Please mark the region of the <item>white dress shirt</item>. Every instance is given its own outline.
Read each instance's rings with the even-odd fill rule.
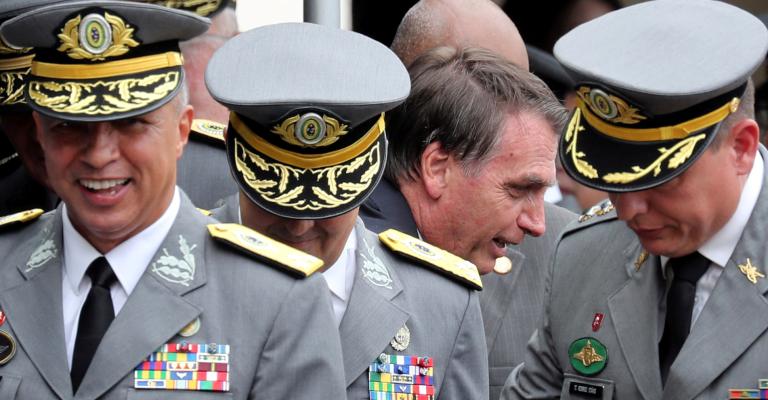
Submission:
[[[750,217],[759,196],[762,186],[764,171],[764,161],[758,152],[740,197],[737,209],[726,224],[714,235],[699,248],[698,252],[708,259],[711,263],[707,270],[697,282],[692,315],[691,330],[700,315],[727,263],[736,247]],[[669,257],[661,257],[662,266],[665,267]],[[662,320],[661,326],[665,325]]]
[[[356,266],[356,258],[357,242],[355,229],[353,229],[346,242],[343,250],[339,257],[333,265],[322,273],[331,292],[331,297],[334,314],[336,320],[337,326],[340,326],[341,321],[346,310],[354,281]]]
[[[119,282],[112,286],[110,291],[116,317],[124,305],[171,228],[180,208],[180,194],[176,187],[171,203],[161,217],[147,228],[120,244],[105,255]],[[102,255],[74,228],[69,218],[66,205],[63,205],[63,244],[64,248],[62,294],[63,316],[68,365],[71,370],[72,360],[80,313],[91,287],[91,282],[85,273],[92,261]]]

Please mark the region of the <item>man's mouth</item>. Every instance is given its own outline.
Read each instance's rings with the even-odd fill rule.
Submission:
[[[107,191],[116,191],[119,187],[127,184],[131,180],[127,178],[121,179],[104,179],[100,180],[90,179],[80,179],[79,182],[82,186],[92,192]]]

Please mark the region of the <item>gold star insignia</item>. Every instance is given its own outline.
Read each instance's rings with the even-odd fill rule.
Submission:
[[[648,257],[649,253],[645,250],[642,250],[634,264],[635,268],[636,271],[640,271],[639,270],[642,266]]]
[[[751,261],[748,257],[745,264],[739,264],[738,266],[740,270],[747,278],[751,283],[756,284],[757,282],[757,278],[765,278],[764,274],[758,271],[756,266],[752,265]]]
[[[575,353],[573,357],[578,360],[582,362],[585,367],[589,367],[592,363],[603,361],[603,357],[596,353],[589,340],[588,339],[586,344],[579,352]]]

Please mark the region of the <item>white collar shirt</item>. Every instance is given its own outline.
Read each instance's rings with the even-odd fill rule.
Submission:
[[[354,281],[356,266],[356,259],[357,241],[355,229],[352,230],[346,242],[343,250],[339,257],[333,265],[322,273],[330,290],[333,309],[337,325],[339,326],[347,308],[349,299]]]
[[[168,207],[159,219],[142,231],[120,244],[103,256],[107,259],[119,282],[113,285],[110,291],[116,317],[122,308],[173,225],[180,208],[180,195],[177,187]],[[63,205],[63,245],[64,251],[62,281],[62,298],[64,329],[68,364],[71,369],[75,340],[77,333],[80,313],[91,287],[91,281],[85,274],[88,267],[94,259],[102,256],[74,227],[69,218],[66,205]]]

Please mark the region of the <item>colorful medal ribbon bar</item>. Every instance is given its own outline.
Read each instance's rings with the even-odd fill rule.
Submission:
[[[218,391],[225,392],[229,391],[229,360],[230,346],[221,344],[168,343],[164,345],[156,352],[150,354],[148,358],[137,366],[134,372],[134,388],[142,389],[188,390],[205,391]]]
[[[369,389],[370,399],[397,400],[433,400],[435,392],[433,377],[433,359],[429,357],[424,357],[401,355],[390,355],[382,353],[369,367]]]

